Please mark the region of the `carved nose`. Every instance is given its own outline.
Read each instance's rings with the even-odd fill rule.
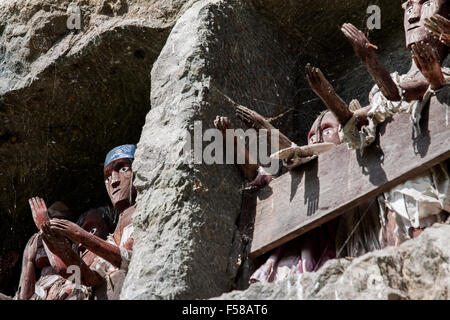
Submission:
[[[420,19],[420,7],[415,5],[408,19],[409,24],[410,23],[413,23],[419,21]]]
[[[115,188],[119,186],[120,182],[120,181],[116,179],[117,180],[113,180],[111,184],[112,188]]]
[[[114,171],[112,174],[112,180],[111,184],[112,188],[115,188],[119,186],[120,182],[120,180],[118,178],[118,173],[117,175]]]

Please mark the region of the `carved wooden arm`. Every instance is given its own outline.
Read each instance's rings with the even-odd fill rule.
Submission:
[[[42,236],[43,240],[51,251],[61,259],[67,266],[78,266],[80,269],[81,278],[81,282],[85,285],[90,286],[95,286],[102,281],[102,277],[96,272],[89,267],[82,259],[72,248],[69,242],[65,237],[58,233],[53,230],[50,226],[50,222],[45,222],[42,226]],[[68,270],[62,270],[58,272],[63,277],[67,278],[71,275],[66,272]]]
[[[258,113],[250,109],[240,105],[236,107],[236,113],[237,117],[245,123],[249,128],[253,128],[257,130],[263,129],[267,130],[267,137],[269,144],[271,140],[271,134],[276,130],[279,136],[279,148],[280,150],[291,147],[294,143],[276,128],[264,117]]]
[[[259,165],[254,163],[256,162],[251,156],[247,148],[245,148],[244,154],[245,164],[237,164],[243,173],[247,180],[254,180],[258,173]],[[233,129],[231,123],[227,117],[223,117],[217,116],[214,122],[214,126],[222,132],[223,139],[226,140],[226,130]],[[235,162],[237,163],[238,153],[241,151],[237,148],[238,142],[235,135],[233,140],[234,148],[233,146],[235,152],[234,157]]]
[[[29,240],[25,248],[23,256],[22,265],[22,269],[17,298],[18,296],[18,300],[26,300],[30,299],[33,295],[35,291],[36,275],[35,266],[35,262],[37,250],[37,244],[39,233],[35,233]]]
[[[324,76],[320,69],[312,67],[310,64],[307,64],[305,68],[306,78],[311,88],[327,107],[336,117],[341,125],[344,126],[347,122],[353,115],[346,104],[337,94],[332,86],[327,80]]]
[[[421,72],[423,76],[427,79],[432,89],[435,90],[442,88],[445,84],[446,80],[445,79],[442,71],[442,67],[433,49],[430,44],[424,43],[419,43],[411,45],[412,55],[415,64]]]
[[[49,223],[50,229],[66,237],[75,242],[83,245],[87,249],[109,262],[114,266],[119,268],[121,264],[121,257],[120,248],[116,245],[110,243],[86,231],[76,224],[66,220],[58,219],[51,219]]]
[[[401,99],[398,89],[395,83],[392,79],[389,73],[379,59],[370,43],[364,33],[359,30],[351,24],[347,23],[342,26],[341,30],[350,42],[355,52],[365,65],[368,71],[386,98],[392,101],[400,101]]]

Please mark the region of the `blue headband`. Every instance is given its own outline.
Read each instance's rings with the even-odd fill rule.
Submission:
[[[129,144],[127,145],[122,145],[114,148],[110,151],[108,153],[105,160],[104,167],[104,168],[112,162],[119,159],[126,159],[126,158],[130,159],[134,159],[134,155],[136,147],[135,145]]]

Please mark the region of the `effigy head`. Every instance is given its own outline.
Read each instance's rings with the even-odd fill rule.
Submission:
[[[412,44],[422,41],[427,42],[431,42],[433,38],[432,34],[425,27],[425,19],[432,17],[433,15],[437,13],[446,18],[448,17],[449,0],[409,0],[402,5],[405,10],[404,19],[404,24],[406,43],[407,48],[410,49]]]
[[[76,214],[66,205],[62,202],[61,201],[57,201],[51,205],[48,209],[48,216],[51,220],[53,218],[64,219],[72,221],[76,219]]]
[[[312,126],[308,134],[308,144],[313,144],[327,142],[337,145],[341,143],[339,136],[339,127],[340,125],[337,119],[332,112],[328,111],[323,111],[315,121]]]
[[[134,158],[134,154],[136,147],[133,145],[122,145],[111,150],[106,157],[104,167],[104,175],[105,183],[108,194],[115,209],[119,211],[122,211],[133,204],[136,193],[132,183],[133,176],[131,164]]]
[[[109,233],[112,232],[110,217],[100,208],[98,209],[91,209],[86,212],[83,215],[82,214],[77,222],[79,226],[88,232],[102,239],[106,239]]]

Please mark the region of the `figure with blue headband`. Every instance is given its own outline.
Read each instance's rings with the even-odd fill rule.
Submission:
[[[67,264],[80,266],[83,283],[93,287],[95,299],[103,299],[114,300],[119,299],[123,281],[126,275],[131,256],[133,245],[133,233],[132,216],[135,210],[136,191],[133,185],[133,176],[132,165],[136,146],[128,144],[116,147],[109,151],[106,157],[104,165],[104,180],[107,192],[114,207],[119,217],[114,233],[104,240],[91,233],[87,232],[76,224],[66,220],[58,219],[52,219],[49,223],[49,232],[55,232],[69,239],[90,251],[94,256],[89,268],[81,259],[68,261],[63,261]]]

